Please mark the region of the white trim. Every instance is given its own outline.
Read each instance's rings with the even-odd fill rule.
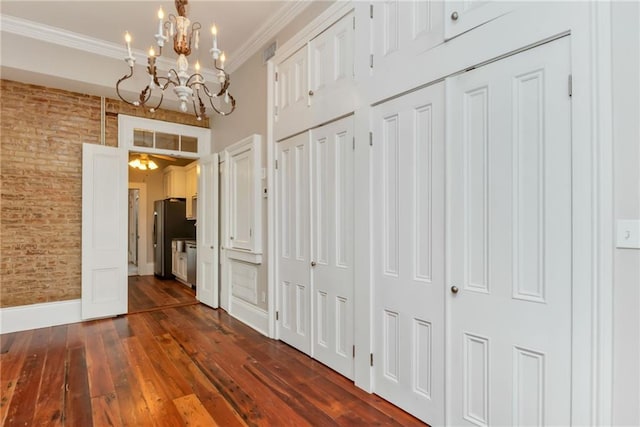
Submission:
[[[253,264],[262,264],[262,253],[256,253],[252,252],[233,249],[225,245],[226,256],[230,259],[237,260]]]
[[[593,73],[591,77],[592,105],[592,137],[594,142],[593,153],[594,164],[593,189],[595,199],[594,214],[596,220],[594,224],[595,258],[594,266],[596,270],[594,276],[596,287],[595,293],[596,301],[593,308],[593,318],[595,327],[593,331],[595,372],[592,390],[595,402],[593,421],[598,425],[612,425],[613,367],[613,289],[614,267],[614,217],[613,178],[614,174],[613,159],[613,127],[611,34],[611,2],[596,2],[591,4],[591,26],[593,36],[591,40],[591,61]]]
[[[240,46],[237,50],[238,54],[234,55],[227,63],[226,72],[231,73],[236,70],[267,43],[289,24],[303,11],[311,4],[311,1],[299,1],[294,2],[287,2],[268,20],[254,33],[252,37]]]
[[[329,26],[354,9],[354,3],[347,1],[336,1],[323,12],[307,25],[299,32],[286,42],[276,51],[276,55],[269,60],[276,64],[281,62],[311,40],[328,28]]]
[[[139,189],[138,214],[138,252],[137,256],[138,262],[138,275],[153,274],[153,268],[151,269],[151,273],[145,273],[145,268],[148,264],[147,260],[148,260],[147,248],[148,244],[147,237],[147,187],[146,183],[140,182],[130,182],[128,184],[128,189]]]
[[[267,252],[269,255],[267,258],[267,282],[268,304],[268,330],[270,338],[276,338],[276,288],[275,284],[276,270],[275,272],[276,264],[275,231],[276,227],[275,222],[275,193],[274,178],[275,168],[274,161],[275,157],[274,152],[275,147],[273,137],[273,121],[274,105],[273,101],[274,93],[273,87],[274,75],[274,63],[271,61],[267,61],[267,98],[266,115],[267,131],[266,135],[267,151]]]
[[[231,296],[230,301],[230,307],[229,314],[238,320],[266,336],[268,336],[269,324],[269,319],[267,311],[246,302],[234,296]]]
[[[0,309],[0,333],[4,334],[41,328],[80,322],[82,321],[81,308],[81,299],[45,303],[3,308]]]
[[[91,54],[124,61],[126,56],[126,51],[122,44],[118,44],[95,38],[86,35],[8,15],[0,14],[0,25],[1,31],[68,48],[79,50]],[[164,71],[177,67],[175,60],[164,57],[160,57],[156,59],[157,68]],[[138,66],[147,66],[147,52],[140,49],[131,49]],[[203,68],[201,72],[206,81],[217,81],[217,77],[212,69]]]

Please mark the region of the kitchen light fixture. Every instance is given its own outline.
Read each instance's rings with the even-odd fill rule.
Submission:
[[[207,85],[203,76],[200,72],[200,63],[195,61],[193,75],[188,71],[189,65],[187,58],[192,53],[192,42],[196,51],[199,47],[201,23],[197,22],[192,23],[187,16],[187,10],[188,0],[174,0],[178,16],[170,14],[167,21],[164,21],[164,12],[161,7],[158,12],[158,29],[154,37],[157,43],[158,52],[152,47],[148,51],[147,70],[150,80],[149,84],[140,92],[138,100],[130,101],[124,98],[120,92],[120,84],[133,76],[135,61],[131,48],[131,35],[126,31],[125,38],[128,54],[125,60],[129,66],[129,73],[120,78],[116,85],[116,91],[121,100],[131,105],[147,107],[152,113],[160,107],[164,99],[165,90],[172,86],[174,93],[180,101],[180,108],[184,113],[189,110],[188,104],[192,104],[194,113],[199,121],[206,116],[206,108],[204,101],[208,101],[215,112],[223,116],[230,114],[234,111],[236,103],[234,98],[228,92],[230,81],[229,76],[224,70],[225,54],[218,48],[217,29],[215,25],[211,26],[212,42],[212,47],[209,51],[212,57],[217,81],[217,92],[212,92]],[[177,69],[170,69],[166,77],[157,76],[156,58],[161,56],[163,45],[173,37],[173,48],[178,56],[177,63]],[[158,89],[160,93],[160,98],[156,105],[151,106],[147,105],[154,89]]]
[[[153,170],[158,168],[157,164],[153,160],[149,159],[146,154],[141,154],[140,157],[133,160],[129,162],[129,165],[134,168],[141,170]]]

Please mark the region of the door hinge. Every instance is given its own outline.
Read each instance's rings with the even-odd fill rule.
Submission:
[[[252,237],[252,230],[250,227],[249,232],[250,237]]]
[[[355,150],[355,137],[352,137],[352,149]]]
[[[369,132],[369,143],[371,147],[373,144],[373,133],[371,132]]]
[[[370,54],[370,68],[373,68],[374,64],[373,66],[373,61],[374,57],[373,54]]]
[[[276,72],[275,75],[275,81],[278,82],[278,72]]]
[[[274,106],[274,115],[277,116],[278,114],[278,106]]]
[[[279,311],[276,311],[276,320],[279,320]]]
[[[355,358],[355,354],[356,350],[355,349],[355,345],[353,345],[352,348],[352,354],[353,358]]]
[[[274,161],[275,165],[274,164],[276,171],[278,168],[278,160],[276,160]]]
[[[355,29],[355,15],[352,19],[353,27],[354,31]]]
[[[373,353],[370,353],[370,366],[373,367]]]
[[[568,93],[569,97],[572,97],[572,77],[571,73],[568,77]]]
[[[373,8],[374,8],[373,4],[370,4],[370,18],[373,19]]]

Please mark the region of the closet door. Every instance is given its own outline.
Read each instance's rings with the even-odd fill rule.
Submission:
[[[374,282],[374,358],[375,392],[410,413],[432,425],[444,425],[444,261],[444,83],[439,83],[373,107],[373,223],[372,234],[373,252],[372,275]]]
[[[494,0],[477,1],[457,0],[449,0],[445,2],[444,18],[445,38],[448,40],[464,33],[493,20],[511,11],[517,6],[517,2],[512,1]]]
[[[278,303],[277,323],[279,339],[307,354],[311,355],[311,311],[310,262],[310,168],[309,136],[306,132],[276,144],[276,159],[278,163],[276,174],[277,197],[276,202],[277,269]]]
[[[450,188],[448,204],[449,261],[448,306],[448,423],[455,425],[571,425],[571,418],[572,220],[571,106],[568,85],[570,70],[570,39],[561,39],[456,76],[447,80],[448,165]]]
[[[353,225],[354,219],[353,196],[353,116],[311,130],[312,170],[312,235],[313,255],[312,259],[314,323],[314,357],[339,373],[351,379],[353,375],[353,324],[354,260]]]
[[[277,78],[276,85],[274,133],[277,140],[308,128],[309,107],[308,52],[307,45],[305,45],[288,58],[276,65],[276,74]]]
[[[354,12],[350,12],[312,40],[309,44],[310,58],[310,79],[309,102],[311,109],[312,121],[311,126],[323,123],[353,111],[355,103],[354,96]]]

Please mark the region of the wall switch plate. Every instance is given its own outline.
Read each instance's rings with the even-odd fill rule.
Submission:
[[[616,248],[625,248],[640,249],[640,220],[617,220],[617,231]]]

